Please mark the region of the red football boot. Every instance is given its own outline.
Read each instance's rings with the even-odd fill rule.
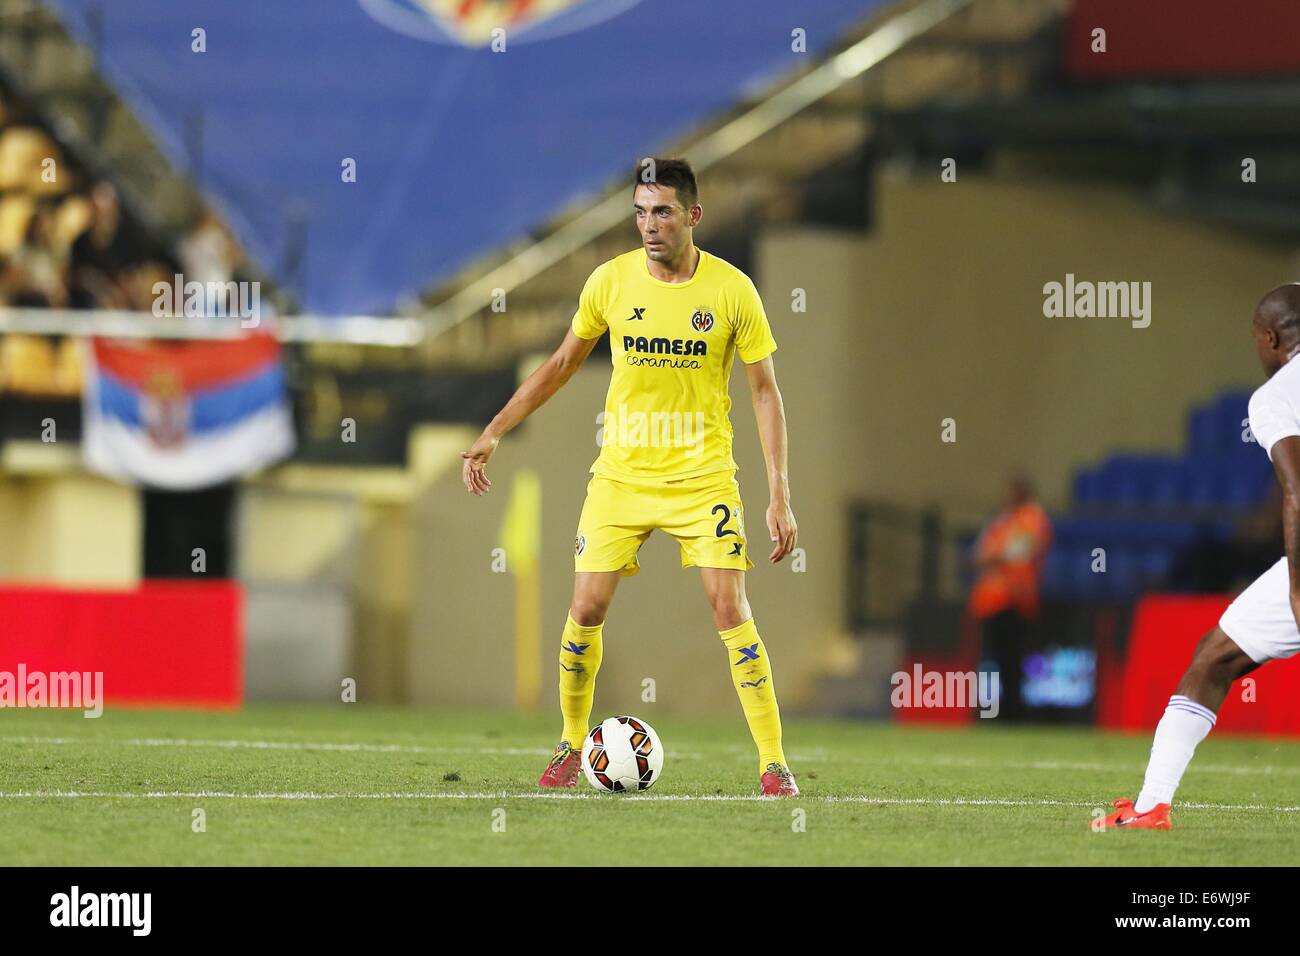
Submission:
[[[559,744],[537,783],[540,788],[575,788],[581,768],[581,752],[572,748],[567,739]]]
[[[761,787],[763,796],[786,797],[795,797],[800,794],[793,775],[788,768],[781,764],[773,762],[769,764],[766,771],[761,775]]]
[[[1158,804],[1144,814],[1136,814],[1133,801],[1118,799],[1113,802],[1116,811],[1105,818],[1102,824],[1103,829],[1125,828],[1159,830],[1172,830],[1170,811],[1172,807],[1168,804]]]

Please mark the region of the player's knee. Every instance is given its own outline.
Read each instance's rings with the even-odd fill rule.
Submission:
[[[727,630],[738,626],[750,618],[751,612],[747,601],[742,597],[731,595],[724,595],[714,598],[712,602],[715,624],[718,630]]]
[[[609,602],[604,600],[587,596],[576,597],[571,605],[570,614],[576,624],[585,627],[592,627],[603,623],[607,614]]]

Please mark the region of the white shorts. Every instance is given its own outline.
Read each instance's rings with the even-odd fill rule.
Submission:
[[[1290,604],[1290,585],[1288,563],[1285,555],[1237,596],[1220,618],[1219,627],[1257,664],[1267,660],[1288,658],[1300,652],[1300,632]]]

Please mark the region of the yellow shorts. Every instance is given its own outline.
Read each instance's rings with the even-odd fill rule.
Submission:
[[[748,558],[739,486],[732,471],[650,486],[629,483],[598,474],[590,480],[575,539],[575,570],[595,572],[618,571],[630,576],[640,569],[636,553],[654,529],[662,529],[674,537],[679,544],[682,567],[732,568],[746,571],[754,565]]]

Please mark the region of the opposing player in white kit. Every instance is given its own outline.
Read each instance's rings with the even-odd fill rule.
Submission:
[[[1169,830],[1172,798],[1198,744],[1208,735],[1231,684],[1269,659],[1293,657],[1300,649],[1300,361],[1292,361],[1300,352],[1300,284],[1286,284],[1273,290],[1258,304],[1253,321],[1256,352],[1269,377],[1249,401],[1250,430],[1272,462],[1283,493],[1283,519],[1286,555],[1234,599],[1217,626],[1202,638],[1157,727],[1143,785],[1136,801],[1116,800],[1103,826]]]

